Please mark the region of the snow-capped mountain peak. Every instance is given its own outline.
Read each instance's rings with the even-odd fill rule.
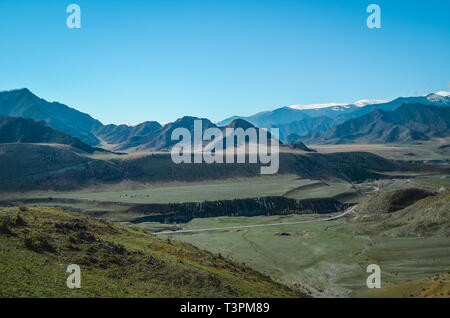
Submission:
[[[316,109],[332,107],[348,105],[344,103],[325,103],[323,104],[315,104],[303,105],[297,104],[299,105],[292,105],[288,107],[291,108],[300,110],[311,109]]]
[[[448,97],[450,96],[450,92],[448,91],[440,91],[434,94],[437,95],[444,97]]]
[[[425,97],[428,101],[435,102],[437,102],[445,104],[450,104],[450,92],[445,91],[441,91],[439,92],[430,94]]]
[[[360,107],[363,107],[369,105],[376,104],[380,104],[388,102],[388,100],[380,99],[362,99],[364,100],[360,100],[353,103],[353,105]]]

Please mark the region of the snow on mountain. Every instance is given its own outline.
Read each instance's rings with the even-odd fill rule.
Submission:
[[[449,97],[450,96],[450,92],[448,91],[440,91],[434,94],[437,95],[445,97]]]
[[[341,108],[348,108],[351,106],[363,107],[368,105],[377,104],[388,102],[387,100],[378,100],[362,99],[364,100],[360,100],[353,103],[329,103],[319,104],[299,105],[301,104],[289,106],[289,108],[300,110],[311,109],[316,109],[327,108],[334,107],[331,109],[338,111],[342,111],[343,109]]]
[[[360,107],[364,107],[365,106],[375,104],[380,104],[388,102],[388,100],[380,99],[379,100],[375,99],[362,99],[364,100],[360,100],[353,103],[353,105]]]
[[[432,93],[426,96],[426,99],[429,101],[433,102],[437,102],[445,104],[449,104],[450,92],[444,91],[439,91],[441,92],[433,93]]]
[[[319,104],[301,105],[295,105],[289,106],[289,108],[301,110],[308,109],[313,109],[326,108],[331,107],[348,105],[349,104],[341,103],[327,103],[323,104]]]

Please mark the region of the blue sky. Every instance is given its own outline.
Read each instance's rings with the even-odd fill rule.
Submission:
[[[365,98],[391,98],[426,94],[433,91],[450,90],[450,1],[402,1],[398,0],[380,1],[325,0],[297,1],[274,0],[144,1],[44,0],[38,1],[0,1],[0,90],[27,87],[39,96],[52,101],[56,100],[88,113],[105,123],[137,123],[145,120],[172,121],[184,115],[204,117],[217,121],[232,115],[246,115],[286,105],[334,102],[350,102]],[[81,7],[82,29],[66,28],[66,6],[74,2]],[[366,7],[374,2],[381,7],[382,29],[368,29]]]

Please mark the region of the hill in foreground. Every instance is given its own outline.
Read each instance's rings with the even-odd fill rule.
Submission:
[[[0,297],[301,297],[306,295],[292,290],[245,266],[233,263],[221,256],[200,250],[189,244],[160,239],[143,231],[111,224],[85,216],[52,208],[32,207],[9,207],[0,209]],[[66,269],[69,264],[78,264],[81,268],[81,289],[69,289],[66,285],[67,276]]]
[[[346,224],[345,230],[357,234],[376,235],[394,237],[450,237],[450,191],[446,191],[436,195],[426,191],[418,189],[405,189],[376,195],[366,199],[362,202],[355,211],[356,215]]]

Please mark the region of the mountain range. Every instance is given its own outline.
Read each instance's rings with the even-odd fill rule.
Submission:
[[[407,143],[441,137],[446,137],[450,136],[450,108],[415,103],[413,104],[404,104],[393,111],[385,111],[380,109],[376,109],[369,113],[360,117],[351,119],[337,125],[322,133],[313,133],[305,138],[300,138],[308,143],[319,144],[327,143],[336,144],[361,143]]]
[[[377,100],[363,100],[348,104],[331,103],[327,104],[303,105],[296,105],[278,108],[272,111],[265,111],[249,116],[233,116],[218,123],[218,126],[225,125],[231,121],[240,118],[250,122],[257,127],[264,128],[279,128],[280,132],[280,139],[286,143],[290,143],[289,135],[294,134],[301,136],[305,136],[312,133],[321,133],[326,131],[337,125],[341,124],[350,119],[357,118],[370,113],[375,110],[392,111],[404,104],[418,104],[431,105],[443,107],[450,106],[450,92],[439,92],[430,94],[426,96],[414,97],[400,97],[391,101]]]
[[[234,119],[239,118],[246,120],[258,127],[268,128],[271,125],[283,125],[310,117],[314,118],[324,116],[335,119],[339,122],[366,114],[376,109],[380,109],[388,111],[393,110],[399,106],[406,103],[418,103],[435,105],[440,106],[450,106],[450,92],[441,91],[437,93],[432,93],[426,96],[412,97],[400,97],[391,101],[381,100],[363,100],[348,104],[331,103],[325,104],[301,105],[294,105],[280,108],[270,111],[265,111],[249,116],[232,116],[222,121],[218,122],[218,126],[226,125]]]
[[[212,127],[224,130],[229,127],[245,129],[249,127],[264,128],[278,128],[280,141],[291,144],[301,141],[308,143],[365,143],[408,142],[428,139],[441,136],[447,136],[448,130],[447,112],[443,110],[450,105],[450,92],[439,92],[420,97],[401,97],[388,102],[381,100],[364,100],[349,104],[296,105],[258,113],[247,117],[233,116],[216,124],[206,118],[202,118],[203,130]],[[155,121],[147,121],[135,126],[109,124],[105,125],[88,115],[60,103],[47,101],[24,89],[0,92],[0,115],[6,118],[17,117],[43,121],[34,123],[3,118],[3,122],[8,128],[8,142],[24,141],[19,137],[28,130],[42,133],[43,137],[36,137],[36,142],[49,142],[49,140],[59,140],[63,143],[73,145],[88,152],[93,151],[87,147],[100,146],[110,150],[131,151],[159,151],[168,150],[176,141],[171,141],[171,134],[174,129],[183,127],[193,132],[194,120],[201,118],[186,116],[168,124],[162,125]],[[68,136],[50,132],[49,127]],[[11,130],[13,125],[17,125],[17,132]],[[77,140],[70,140],[70,135]]]

